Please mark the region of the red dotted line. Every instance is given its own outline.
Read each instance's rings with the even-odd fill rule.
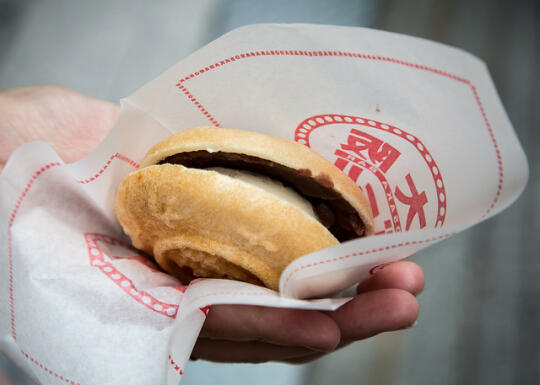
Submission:
[[[493,209],[497,202],[501,192],[504,179],[504,173],[502,160],[500,151],[493,131],[484,109],[484,108],[475,86],[469,83],[477,103],[481,112],[482,116],[487,128],[492,142],[494,146],[497,159],[499,177],[496,195],[490,206],[481,218],[485,218],[489,213]]]
[[[397,136],[409,142],[419,153],[428,167],[435,185],[436,194],[438,203],[437,216],[435,226],[442,226],[445,220],[446,210],[446,194],[443,179],[438,166],[428,150],[419,138],[397,127],[370,119],[364,119],[356,116],[336,114],[326,114],[311,117],[306,119],[299,124],[295,131],[295,141],[310,147],[309,139],[312,132],[316,129],[324,125],[331,124],[357,124],[387,132]]]
[[[9,218],[8,225],[8,246],[9,280],[9,302],[10,310],[11,332],[13,340],[17,341],[16,330],[15,313],[14,309],[13,270],[12,238],[11,229],[17,214],[24,199],[37,178],[50,169],[61,165],[61,162],[54,162],[45,165],[34,173],[27,184],[25,188],[21,193]],[[62,380],[67,383],[74,385],[81,385],[62,376],[44,366],[25,352],[21,350],[23,356],[50,374]],[[138,164],[127,157],[116,152],[109,160],[103,168],[104,171],[115,157],[130,164],[138,168]],[[91,178],[87,181],[78,181],[78,183],[88,183],[94,180],[104,172],[99,172],[93,179]]]
[[[37,178],[46,171],[51,168],[56,167],[62,164],[58,162],[50,163],[46,165],[39,170],[34,173],[23,191],[20,195],[12,212],[8,224],[9,227],[11,227],[22,202],[26,195]]]
[[[170,364],[173,368],[179,375],[183,375],[183,371],[181,370],[179,365],[172,359],[171,355],[168,356],[169,362]]]
[[[84,180],[77,180],[76,182],[80,184],[87,184],[94,181],[95,180],[104,173],[104,172],[109,166],[115,158],[125,162],[129,164],[135,168],[139,168],[139,164],[126,156],[123,155],[118,153],[116,153],[111,156],[103,167],[92,177],[88,179]]]
[[[286,292],[286,288],[292,276],[301,270],[323,264],[335,262],[347,259],[355,256],[359,256],[366,255],[386,250],[398,248],[413,245],[428,243],[447,238],[456,234],[455,232],[450,233],[428,239],[421,240],[415,241],[409,241],[392,245],[364,251],[358,252],[353,253],[348,255],[331,258],[324,260],[311,263],[301,266],[290,272],[285,280],[283,287],[283,292]]]
[[[8,227],[8,252],[9,274],[9,298],[10,312],[11,332],[12,338],[16,341],[16,332],[15,323],[14,308],[13,285],[13,269],[12,256],[11,235],[11,231]]]
[[[184,93],[203,114],[204,115],[208,118],[213,125],[217,127],[221,127],[221,126],[217,120],[209,113],[193,95],[191,92],[186,89],[186,87],[179,83],[177,85],[180,90],[184,92]]]
[[[262,51],[254,51],[231,56],[231,57],[216,62],[180,79],[177,84],[179,84],[205,73],[220,67],[224,65],[248,58],[270,56],[294,56],[317,57],[344,57],[357,58],[366,60],[383,61],[389,62],[427,71],[451,78],[464,83],[468,83],[468,80],[445,71],[434,68],[389,57],[383,56],[340,51],[319,51],[297,50],[266,50]]]
[[[46,372],[60,380],[65,382],[71,385],[80,385],[80,383],[76,382],[65,377],[51,370],[35,359],[22,350],[20,350],[24,357],[30,361],[34,364],[42,369]]]
[[[54,162],[46,165],[34,173],[19,197],[10,217],[8,224],[8,247],[9,269],[9,295],[10,307],[11,329],[12,338],[16,340],[16,334],[13,289],[13,261],[12,246],[11,239],[12,241],[11,228],[12,226],[22,202],[36,179],[45,172],[50,169],[62,165],[58,162]],[[49,369],[22,350],[20,350],[24,357],[51,375],[53,375],[63,381],[72,385],[80,385],[80,384],[66,378]]]
[[[429,72],[455,80],[469,86],[472,91],[485,123],[492,141],[497,157],[499,177],[499,182],[495,197],[489,208],[482,216],[483,219],[489,214],[496,204],[502,190],[502,186],[504,177],[502,160],[497,142],[479,96],[474,85],[467,79],[435,68],[390,57],[385,56],[364,54],[351,52],[337,51],[279,50],[266,50],[262,51],[253,51],[232,56],[200,69],[182,78],[178,81],[177,85],[187,96],[191,95],[185,88],[182,83],[222,66],[248,58],[272,56],[293,56],[316,57],[347,57],[359,59],[387,62],[405,66]],[[212,123],[218,127],[221,127],[213,116],[198,102],[197,106]]]
[[[14,312],[13,278],[13,267],[12,242],[11,228],[21,205],[28,192],[37,178],[49,169],[62,165],[58,162],[53,163],[49,163],[33,174],[22,193],[20,195],[10,216],[8,223],[8,249],[9,271],[9,295],[10,307],[11,329],[12,338],[16,341],[15,315]]]

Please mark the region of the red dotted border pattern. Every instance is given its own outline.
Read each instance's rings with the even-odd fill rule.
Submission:
[[[36,180],[47,171],[51,169],[63,165],[59,162],[53,162],[47,164],[32,174],[30,179],[21,193],[10,215],[8,223],[8,253],[9,275],[9,302],[11,329],[11,336],[15,342],[17,339],[14,305],[13,282],[13,262],[12,239],[11,229],[15,220],[22,203]],[[25,350],[20,349],[21,354],[28,360],[51,375],[71,385],[81,385],[77,382],[69,379],[61,375],[50,369],[28,354]],[[99,177],[115,158],[125,162],[135,167],[139,167],[137,163],[125,156],[115,152],[110,158],[104,167],[95,175],[91,178],[86,180],[77,180],[77,183],[85,184],[94,181]]]
[[[178,310],[178,305],[164,302],[157,299],[145,291],[137,289],[133,282],[128,278],[113,265],[105,260],[103,253],[97,243],[99,241],[111,244],[119,244],[126,248],[135,250],[128,244],[105,234],[89,233],[84,234],[90,260],[90,264],[98,269],[127,294],[135,300],[151,310],[173,319],[175,318]]]
[[[90,183],[94,181],[105,172],[105,171],[110,165],[115,158],[123,161],[129,164],[135,168],[137,169],[140,167],[138,163],[123,155],[118,153],[116,153],[112,155],[111,156],[103,167],[93,176],[87,179],[83,180],[77,180],[76,182],[80,184],[86,184]]]
[[[60,166],[61,162],[55,162],[47,164],[35,172],[27,183],[25,188],[19,196],[14,208],[11,213],[8,223],[8,252],[9,274],[9,296],[10,308],[11,330],[12,338],[16,341],[16,332],[15,323],[14,306],[13,283],[13,264],[12,241],[11,229],[23,201],[30,189],[38,178],[41,175],[52,168]]]
[[[235,55],[229,57],[215,62],[179,79],[176,85],[215,126],[221,127],[217,120],[185,87],[184,83],[201,75],[226,65],[247,59],[268,57],[285,56],[324,57],[341,57],[355,59],[368,60],[391,63],[408,67],[419,70],[425,71],[457,81],[470,87],[487,129],[496,154],[499,178],[497,189],[494,199],[487,210],[481,217],[482,219],[486,217],[495,206],[501,193],[504,179],[503,163],[499,147],[492,128],[476,88],[469,79],[432,67],[386,56],[363,54],[361,53],[331,50],[259,50],[257,51],[251,51]]]
[[[173,359],[171,355],[169,353],[168,358],[170,366],[171,365],[175,372],[179,374],[179,375],[183,375],[183,371],[180,367]]]
[[[221,126],[217,120],[209,113],[193,95],[184,85],[180,84],[177,84],[178,88],[185,94],[187,98],[191,100],[196,107],[202,112],[205,117],[209,119],[212,124],[217,127],[221,127]]]
[[[22,350],[20,350],[24,357],[34,364],[39,367],[46,372],[60,380],[67,383],[67,384],[74,385],[80,385],[79,383],[69,379],[51,370],[30,356],[21,349]]]
[[[428,239],[421,240],[415,241],[409,241],[379,248],[357,252],[348,255],[330,258],[325,260],[318,261],[297,267],[297,268],[289,273],[284,282],[283,288],[283,292],[286,292],[286,288],[292,276],[301,270],[324,264],[329,263],[340,261],[353,257],[372,254],[377,252],[381,252],[387,250],[414,245],[425,244],[441,240],[447,238],[456,234],[456,232],[452,232],[439,236]]]
[[[295,141],[310,147],[309,137],[314,130],[322,126],[329,124],[356,124],[376,129],[393,134],[403,139],[408,142],[418,151],[428,167],[432,176],[435,186],[438,203],[437,218],[435,222],[435,227],[443,225],[446,214],[446,195],[443,178],[435,161],[426,147],[419,138],[397,127],[374,120],[349,115],[333,114],[323,114],[308,118],[301,122],[295,130]]]

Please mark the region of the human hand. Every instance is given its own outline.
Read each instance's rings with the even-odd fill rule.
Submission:
[[[415,296],[423,290],[424,280],[422,269],[412,262],[398,262],[386,266],[359,286],[357,297],[333,312],[326,312],[238,305],[216,305],[211,308],[193,352],[193,357],[221,362],[254,362],[281,361],[293,363],[307,362],[355,341],[367,338],[383,332],[402,329],[412,326],[418,315],[418,305]],[[48,86],[14,89],[0,92],[0,170],[14,149],[29,141],[42,140],[50,144],[65,162],[73,162],[82,158],[96,146],[113,126],[120,110],[116,105],[86,96],[70,90]]]
[[[292,363],[302,363],[310,361],[358,340],[362,340],[383,332],[404,329],[412,326],[418,317],[418,304],[415,297],[424,289],[424,276],[419,266],[411,262],[404,261],[390,264],[381,269],[358,287],[358,293],[352,300],[333,312],[324,312],[307,310],[285,309],[240,305],[216,305],[212,306],[192,354],[193,357],[219,362],[253,362],[280,361]]]
[[[117,119],[119,111],[119,107],[111,103],[89,97],[74,91],[52,86],[19,88],[0,91],[0,171],[10,155],[17,147],[27,142],[40,140],[49,143],[65,162],[69,163],[81,159],[97,146],[112,127]]]

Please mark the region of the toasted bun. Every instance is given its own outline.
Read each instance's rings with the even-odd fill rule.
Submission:
[[[338,169],[317,153],[298,143],[247,131],[209,127],[203,127],[183,131],[164,140],[151,149],[141,163],[141,169],[128,175],[120,184],[116,197],[115,208],[118,219],[136,247],[154,256],[159,265],[170,273],[179,277],[189,275],[219,278],[230,278],[264,285],[273,289],[278,289],[280,274],[291,261],[301,256],[339,243],[332,233],[313,216],[279,196],[260,187],[212,170],[186,167],[182,165],[163,163],[170,157],[179,154],[196,152],[241,154],[269,161],[310,176],[333,189],[356,210],[365,227],[365,235],[373,234],[373,224],[370,207],[360,189]]]
[[[202,150],[213,152],[239,153],[269,160],[287,167],[297,170],[309,170],[314,178],[329,178],[335,190],[339,192],[358,212],[366,228],[366,235],[371,235],[373,231],[373,220],[370,206],[365,196],[354,182],[325,158],[309,148],[296,142],[273,137],[258,133],[242,130],[211,127],[199,127],[186,130],[173,135],[154,146],[142,160],[141,167],[156,164],[170,156],[180,153]]]
[[[133,241],[134,246],[154,255],[158,263],[169,272],[173,272],[176,266],[189,266],[195,275],[219,278],[223,277],[251,281],[259,280],[266,286],[277,290],[281,270],[296,257],[337,244],[339,243],[326,228],[302,210],[258,188],[213,171],[186,168],[180,165],[149,166],[130,175],[121,183],[116,200],[116,213],[126,232]],[[231,270],[231,265],[239,267]]]

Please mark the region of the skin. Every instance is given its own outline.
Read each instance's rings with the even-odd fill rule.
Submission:
[[[241,305],[216,305],[211,308],[193,352],[192,357],[219,362],[246,362],[257,363],[271,361],[298,363],[308,362],[349,344],[384,332],[410,328],[418,318],[418,303],[415,297],[424,289],[424,276],[420,267],[412,262],[404,261],[387,265],[366,281],[359,285],[355,298],[334,312],[271,308]],[[14,149],[27,142],[39,140],[48,142],[66,163],[73,162],[84,157],[98,145],[117,120],[120,108],[111,103],[89,97],[71,90],[50,86],[15,89],[0,91],[0,171]]]

